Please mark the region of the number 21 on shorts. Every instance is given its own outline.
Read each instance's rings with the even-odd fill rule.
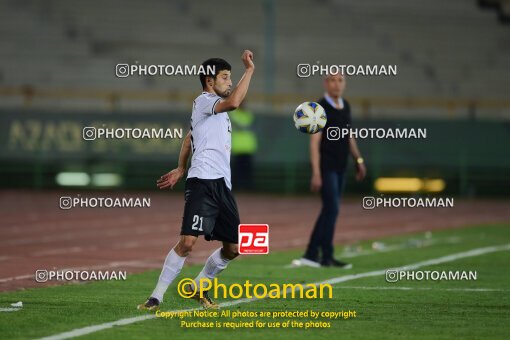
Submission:
[[[202,224],[203,226],[203,217],[202,217],[198,215],[194,215],[193,218],[192,230],[197,230],[201,232],[203,231]]]

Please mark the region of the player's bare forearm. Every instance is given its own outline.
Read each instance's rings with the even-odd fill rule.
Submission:
[[[162,189],[173,188],[178,181],[183,177],[186,171],[187,166],[189,157],[191,153],[191,130],[186,136],[183,141],[180,152],[179,156],[178,167],[160,177],[157,181],[158,188]]]
[[[220,112],[231,111],[236,109],[240,106],[244,99],[248,91],[251,79],[255,69],[255,66],[253,62],[253,54],[250,50],[245,50],[242,56],[242,60],[245,66],[245,71],[239,82],[230,95],[226,98],[222,100],[217,104],[215,108],[215,112]]]
[[[249,68],[251,69],[246,69],[245,72],[242,77],[238,84],[229,97],[228,100],[230,100],[231,104],[237,108],[241,104],[245,97],[247,93],[251,79],[252,76],[254,71],[254,68]]]
[[[190,130],[184,139],[181,148],[179,156],[178,167],[184,171],[186,171],[187,166],[190,154],[191,154],[191,132]]]

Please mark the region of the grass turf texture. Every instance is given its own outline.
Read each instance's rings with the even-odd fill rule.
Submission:
[[[478,281],[411,281],[387,283],[383,275],[352,280],[333,285],[333,299],[312,300],[300,299],[267,299],[224,308],[234,311],[290,311],[301,310],[328,311],[356,310],[357,318],[331,320],[331,328],[323,329],[222,329],[181,329],[179,319],[153,319],[104,330],[83,337],[97,339],[190,336],[194,338],[223,339],[227,336],[246,338],[270,337],[276,339],[337,337],[348,338],[479,338],[483,337],[508,338],[510,331],[508,320],[510,313],[510,279],[507,272],[510,251],[502,251],[416,269],[429,270],[477,271]],[[0,307],[8,307],[12,302],[23,301],[23,309],[16,312],[0,312],[0,327],[2,338],[30,338],[53,335],[74,329],[146,314],[135,309],[137,304],[143,302],[151,292],[159,274],[158,270],[128,276],[126,281],[99,282],[34,289],[0,294]],[[389,252],[377,252],[348,259],[355,265],[351,270],[304,268],[283,268],[300,255],[301,251],[276,252],[263,256],[245,256],[231,263],[219,279],[223,284],[243,283],[247,278],[252,283],[300,283],[315,282],[346,275],[396,267],[482,247],[510,243],[510,225],[489,225],[437,232],[430,238],[436,242],[426,247],[415,246],[425,239],[424,233],[382,239],[386,246],[411,244],[411,246]],[[176,282],[183,277],[194,277],[202,266],[186,266],[178,279],[168,290],[162,307],[162,311],[193,308],[197,307],[196,301],[180,299],[176,290]],[[460,290],[468,288],[494,289],[492,291],[472,291]],[[369,249],[372,242],[360,242],[362,249]],[[275,319],[258,319],[267,322],[288,320],[288,318]],[[207,318],[192,318],[187,320],[215,321]],[[342,247],[337,247],[337,256],[341,257]],[[252,321],[243,317],[234,321]],[[456,237],[457,243],[447,242]],[[294,319],[306,323],[305,319]],[[217,321],[232,321],[223,319]]]

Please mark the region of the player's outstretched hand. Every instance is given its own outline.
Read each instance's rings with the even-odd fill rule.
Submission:
[[[174,185],[182,178],[184,174],[184,170],[181,168],[176,168],[168,173],[162,176],[161,176],[159,180],[157,180],[157,184],[158,188],[162,189],[166,189],[170,187],[170,189],[173,189]]]
[[[253,61],[253,52],[252,52],[249,50],[244,50],[243,54],[242,55],[242,60],[246,69],[254,69],[255,67]]]

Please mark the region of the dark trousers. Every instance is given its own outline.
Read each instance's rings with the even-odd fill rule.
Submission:
[[[333,242],[336,221],[339,213],[340,201],[343,190],[344,180],[344,172],[322,170],[322,186],[321,191],[322,209],[316,222],[304,257],[311,260],[318,262],[319,258],[319,249],[322,253],[322,258],[321,263],[326,263],[333,258],[334,249]]]

